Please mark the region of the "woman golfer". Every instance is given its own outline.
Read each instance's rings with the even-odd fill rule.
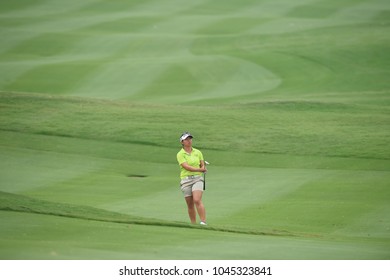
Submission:
[[[192,147],[192,140],[193,136],[188,132],[186,132],[181,135],[180,140],[182,148],[177,154],[177,159],[180,166],[181,189],[187,204],[189,217],[192,224],[196,224],[196,210],[199,216],[201,225],[206,225],[206,215],[205,208],[202,201],[202,197],[204,184],[204,179],[202,174],[206,172],[205,162],[202,154],[199,150]]]

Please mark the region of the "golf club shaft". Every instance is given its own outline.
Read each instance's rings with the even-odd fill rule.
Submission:
[[[207,189],[206,188],[206,172],[203,173],[204,179],[204,185],[203,190]],[[209,165],[209,162],[205,161],[206,166]]]

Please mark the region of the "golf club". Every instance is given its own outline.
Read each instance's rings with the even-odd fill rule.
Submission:
[[[206,173],[207,172],[203,173],[204,179],[204,186],[203,190],[207,189],[206,188]],[[210,164],[209,162],[205,161],[206,166]]]

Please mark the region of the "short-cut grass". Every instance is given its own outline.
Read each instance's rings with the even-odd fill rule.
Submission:
[[[268,1],[246,0],[185,2],[176,0],[162,1],[68,1],[50,0],[46,1],[15,1],[0,3],[0,72],[0,259],[375,259],[390,259],[390,144],[389,76],[390,72],[389,2],[384,0],[364,1]],[[194,134],[194,146],[200,149],[210,163],[204,200],[206,206],[208,228],[189,224],[185,203],[179,188],[179,170],[175,155],[181,147],[178,139],[183,130]]]

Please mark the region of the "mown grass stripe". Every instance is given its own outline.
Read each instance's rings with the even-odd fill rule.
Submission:
[[[319,237],[318,235],[301,233],[295,233],[287,231],[271,230],[266,230],[262,231],[258,230],[208,226],[206,227],[179,222],[172,222],[128,215],[87,206],[67,204],[47,201],[10,193],[0,191],[0,210],[5,211],[9,211],[40,214],[71,218],[106,222],[155,226],[160,226],[198,229],[232,233],[256,235],[282,236],[299,237]]]

